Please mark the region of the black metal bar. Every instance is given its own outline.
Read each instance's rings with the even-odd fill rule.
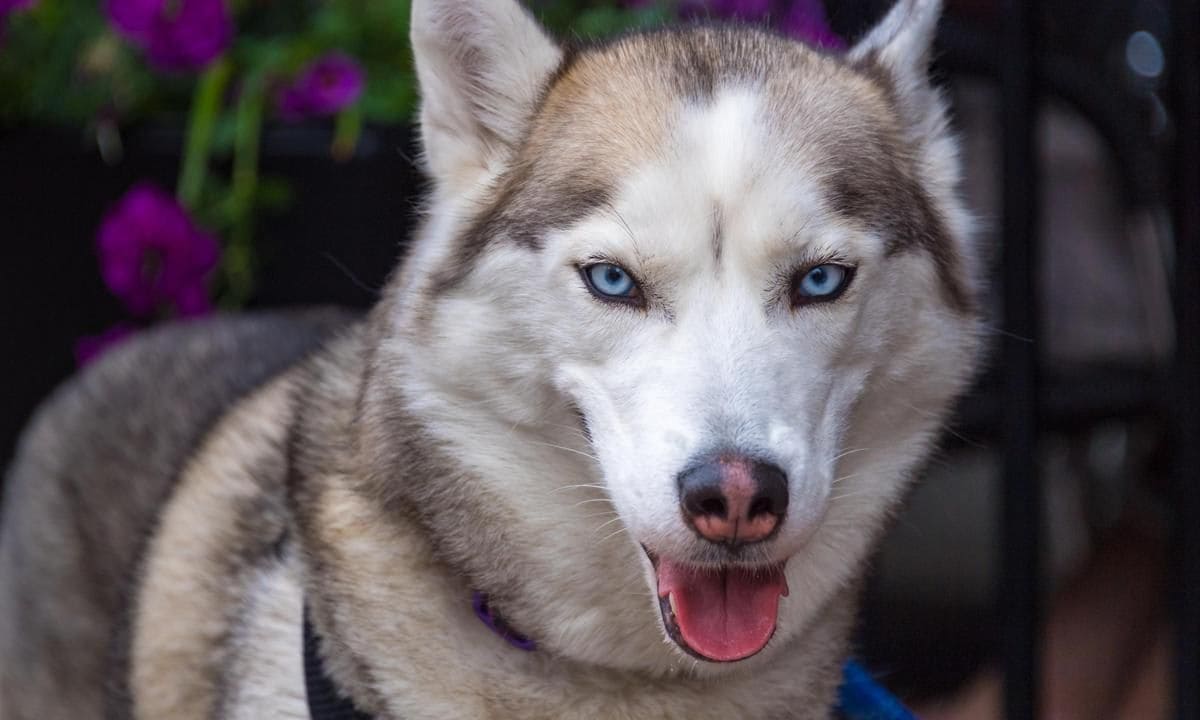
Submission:
[[[1174,426],[1174,472],[1173,491],[1175,511],[1172,546],[1175,583],[1172,601],[1176,624],[1176,708],[1178,720],[1200,720],[1200,70],[1198,64],[1200,41],[1200,11],[1197,0],[1176,0],[1172,3],[1171,76],[1175,144],[1172,163],[1175,243],[1176,359],[1173,394]]]
[[[1000,606],[1004,671],[1004,711],[1009,720],[1032,720],[1037,716],[1039,675],[1039,545],[1041,505],[1038,467],[1039,309],[1037,220],[1039,183],[1037,145],[1037,27],[1032,0],[1008,0],[1002,37],[1005,50],[1002,64],[1003,192],[1003,304],[1005,336],[1002,357],[1006,401],[1003,420],[1005,443],[1004,485],[1002,497]]]

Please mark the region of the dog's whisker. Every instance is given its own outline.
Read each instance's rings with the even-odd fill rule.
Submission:
[[[858,491],[854,491],[831,497],[829,501],[834,502],[853,497],[869,494],[869,491],[863,490]]]
[[[840,476],[831,481],[831,487],[836,486],[838,483],[865,475],[865,472],[858,472]]]
[[[571,431],[583,438],[587,439],[587,434],[582,429],[577,426],[560,423],[548,422],[542,422],[541,425],[547,427],[558,428]]]
[[[597,513],[594,513],[582,516],[580,519],[594,519],[596,518],[617,515],[617,512],[614,510],[610,510]]]
[[[583,489],[585,488],[601,490],[608,490],[605,486],[597,484],[584,483],[582,484],[576,484],[561,486],[551,491],[551,494],[573,489]]]
[[[582,456],[590,459],[596,462],[599,462],[599,458],[592,454],[565,446],[539,441],[527,441],[529,444],[561,450]]]
[[[621,527],[614,532],[608,535],[597,542],[597,544],[602,544],[607,541],[623,533],[628,533],[627,528]]]
[[[580,501],[572,505],[571,507],[578,507],[585,504],[598,502],[609,503],[611,504],[611,500],[606,497],[604,498],[593,498]]]
[[[987,445],[975,439],[968,437],[957,431],[953,427],[948,424],[942,424],[940,430],[953,436],[970,446],[980,449],[986,449]],[[927,418],[941,418],[941,413],[928,409],[919,407],[910,402],[898,400],[900,404]]]
[[[832,461],[836,462],[848,456],[862,452],[866,452],[871,450],[871,448],[862,447],[860,448],[856,448],[844,451],[833,458]]]
[[[593,533],[597,533],[601,530],[610,525],[621,520],[620,515],[615,515],[615,516],[603,523],[593,530]]]

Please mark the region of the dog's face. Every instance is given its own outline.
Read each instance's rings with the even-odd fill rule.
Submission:
[[[473,471],[458,489],[425,493],[459,500],[479,537],[429,519],[444,548],[473,580],[509,603],[514,622],[567,656],[617,666],[666,670],[688,655],[712,671],[786,645],[851,580],[946,410],[971,373],[976,348],[971,251],[956,191],[957,167],[940,100],[924,78],[926,50],[937,18],[936,2],[907,0],[845,57],[828,56],[779,37],[746,28],[697,27],[629,37],[565,56],[511,0],[419,0],[414,3],[414,42],[424,95],[422,120],[428,164],[435,181],[429,220],[394,290],[390,334],[378,352],[398,369],[373,380],[405,385],[406,402],[438,444]]]

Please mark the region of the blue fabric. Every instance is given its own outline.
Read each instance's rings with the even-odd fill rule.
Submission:
[[[848,661],[843,670],[843,683],[840,689],[837,710],[839,716],[845,720],[916,720],[915,716],[894,696],[875,681],[868,671],[855,661]]]

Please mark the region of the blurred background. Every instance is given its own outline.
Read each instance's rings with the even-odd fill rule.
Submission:
[[[1197,604],[1194,559],[1188,586],[1167,548],[1180,546],[1184,515],[1176,459],[1200,437],[1181,434],[1196,387],[1179,370],[1192,300],[1175,296],[1196,260],[1176,251],[1200,195],[1173,206],[1183,182],[1173,170],[1195,156],[1196,110],[1170,91],[1195,72],[1196,27],[1179,28],[1168,0],[949,0],[934,59],[936,80],[950,97],[964,146],[968,195],[991,253],[990,360],[874,562],[857,648],[879,678],[928,718],[1050,717],[1068,719],[1197,717],[1195,709],[1172,699],[1196,682],[1180,682],[1174,650],[1198,639],[1169,612],[1171,594]],[[404,251],[423,188],[411,124],[417,93],[407,41],[409,0],[0,0],[0,254],[6,347],[0,405],[0,463],[8,464],[19,432],[38,402],[79,366],[145,327],[218,311],[317,303],[367,308]],[[528,0],[532,11],[568,43],[683,19],[711,18],[760,23],[837,54],[887,11],[889,0],[680,0],[674,1]]]

